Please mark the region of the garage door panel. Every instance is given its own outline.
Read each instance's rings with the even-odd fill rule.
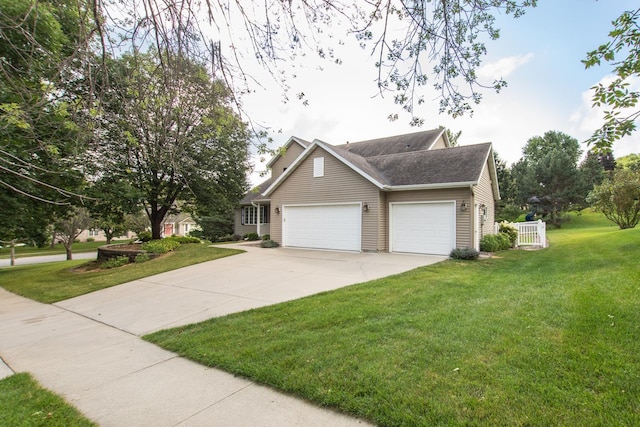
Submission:
[[[455,236],[455,229],[454,202],[443,202],[441,203],[425,203],[391,204],[391,251],[398,252],[432,254],[448,255],[454,246]]]
[[[284,246],[293,247],[355,251],[361,251],[361,209],[359,204],[348,204],[345,205],[285,206],[284,211]]]

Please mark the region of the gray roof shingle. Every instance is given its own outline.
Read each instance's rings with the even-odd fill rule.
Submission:
[[[382,171],[386,179],[385,184],[391,186],[416,185],[425,185],[468,182],[478,181],[491,147],[490,143],[481,144],[407,153],[392,154],[367,158],[368,163],[378,171]]]
[[[366,158],[380,155],[391,154],[428,150],[444,129],[438,128],[409,134],[387,137],[370,140],[344,144],[337,146],[350,152]]]

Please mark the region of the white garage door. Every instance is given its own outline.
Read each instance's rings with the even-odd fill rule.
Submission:
[[[390,251],[396,252],[449,255],[455,244],[455,202],[438,202],[434,203],[391,203],[390,208]]]
[[[284,246],[293,247],[355,251],[361,251],[361,205],[357,204],[322,205],[298,206],[283,206],[283,238]]]

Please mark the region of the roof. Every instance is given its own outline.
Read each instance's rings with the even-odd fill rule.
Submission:
[[[448,145],[444,127],[426,131],[334,146],[315,139],[283,174],[275,180],[264,190],[263,195],[267,198],[315,148],[322,148],[383,191],[393,191],[436,188],[450,188],[474,185],[478,183],[488,162],[496,196],[499,198],[491,143],[433,149],[434,144],[441,137],[445,138],[445,144]]]
[[[262,193],[272,184],[274,180],[273,178],[269,178],[248,192],[240,202],[241,205],[247,205],[258,202],[268,200],[264,197]]]
[[[363,157],[369,157],[390,154],[394,154],[427,150],[431,149],[440,136],[447,133],[444,127],[431,130],[370,140],[345,144],[336,146]]]

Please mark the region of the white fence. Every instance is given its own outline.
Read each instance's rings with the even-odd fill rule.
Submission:
[[[518,235],[516,243],[516,247],[525,246],[538,246],[544,248],[546,247],[546,223],[540,220],[536,221],[515,223],[511,224],[516,227],[518,231]],[[499,229],[499,224],[496,223],[496,233]]]

